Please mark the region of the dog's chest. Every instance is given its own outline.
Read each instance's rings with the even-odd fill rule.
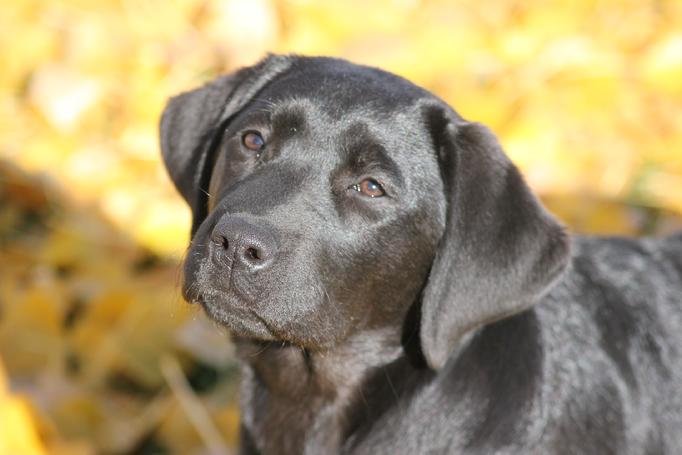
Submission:
[[[250,432],[256,446],[263,455],[274,454],[334,453],[338,450],[342,431],[342,402],[336,390],[325,388],[325,384],[305,365],[306,359],[290,359],[286,369],[276,368],[277,364],[285,360],[280,359],[271,364],[243,365],[242,400],[243,422]]]
[[[254,446],[264,455],[338,453],[348,430],[347,412],[350,405],[358,396],[358,391],[370,367],[366,363],[368,356],[361,361],[357,355],[354,360],[349,358],[349,352],[328,352],[322,355],[307,353],[299,348],[290,346],[270,346],[258,349],[252,345],[238,345],[240,354],[243,361],[241,401],[243,423],[252,438]]]

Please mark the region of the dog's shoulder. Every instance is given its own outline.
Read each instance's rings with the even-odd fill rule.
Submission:
[[[572,338],[576,349],[575,356],[590,349],[599,356],[604,354],[630,386],[640,381],[634,362],[643,360],[665,376],[672,360],[664,358],[670,347],[682,345],[682,234],[673,237],[636,239],[620,237],[577,236],[573,238],[572,258],[569,266],[561,279],[536,308],[543,327],[553,327],[552,331],[544,330],[546,346],[554,346],[563,351],[562,340]]]

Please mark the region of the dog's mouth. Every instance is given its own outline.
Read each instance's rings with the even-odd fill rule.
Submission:
[[[208,317],[217,323],[229,329],[236,336],[261,340],[271,341],[280,339],[274,326],[255,310],[243,305],[235,305],[231,302],[234,298],[226,299],[213,294],[196,293],[192,300],[188,302],[194,304],[199,304]]]
[[[183,298],[190,304],[200,305],[207,316],[215,322],[227,328],[234,335],[254,339],[271,341],[281,339],[277,335],[277,331],[273,324],[260,314],[259,310],[262,306],[259,292],[245,280],[234,279],[232,267],[223,268],[218,275],[211,261],[203,261],[189,261],[185,263],[185,277],[182,289]]]

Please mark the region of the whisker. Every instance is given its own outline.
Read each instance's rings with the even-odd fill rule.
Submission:
[[[266,345],[265,345],[258,351],[250,355],[250,357],[255,357],[261,354],[271,346],[272,342],[273,341],[268,341]]]

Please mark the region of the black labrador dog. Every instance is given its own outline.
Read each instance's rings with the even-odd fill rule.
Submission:
[[[201,304],[210,317],[231,329],[243,365],[241,452],[247,454],[682,454],[682,235],[663,239],[573,238],[539,203],[487,127],[466,121],[433,94],[389,73],[337,59],[271,55],[258,63],[171,99],[161,119],[161,149],[172,180],[193,210],[192,240],[185,263],[184,296]]]

